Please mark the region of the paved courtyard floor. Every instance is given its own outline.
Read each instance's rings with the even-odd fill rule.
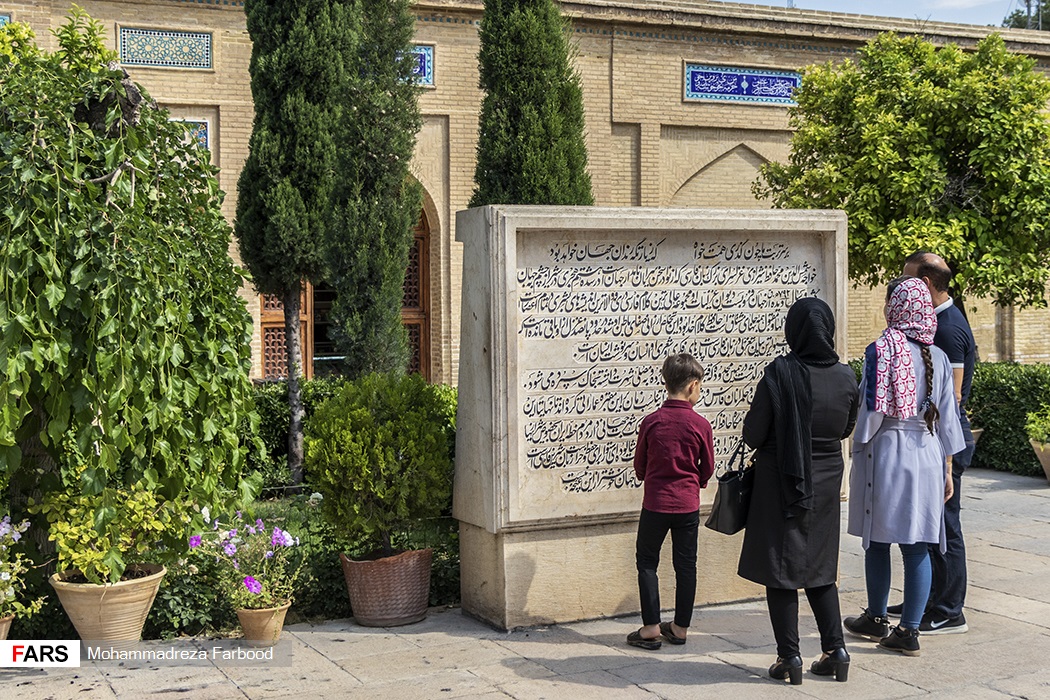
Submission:
[[[634,616],[503,633],[463,616],[458,609],[434,610],[423,623],[383,630],[361,628],[348,620],[288,626],[281,641],[293,654],[290,666],[249,667],[208,663],[199,667],[105,665],[91,661],[80,668],[28,671],[0,669],[0,698],[7,700],[125,698],[387,698],[402,700],[445,698],[611,700],[619,698],[659,699],[716,698],[732,700],[794,698],[907,698],[1001,700],[1008,698],[1050,699],[1050,489],[1045,480],[975,469],[964,476],[963,523],[967,542],[970,582],[966,607],[969,633],[922,638],[922,656],[912,659],[877,650],[873,644],[847,639],[853,660],[848,684],[806,674],[802,686],[790,686],[765,676],[776,652],[763,602],[698,608],[687,645],[649,652],[625,646],[623,639],[640,621]],[[850,615],[864,607],[863,560],[859,539],[842,536],[841,581],[843,614]],[[820,651],[814,622],[802,597],[802,649],[806,666]],[[894,554],[894,581],[898,591],[902,576],[898,555]]]

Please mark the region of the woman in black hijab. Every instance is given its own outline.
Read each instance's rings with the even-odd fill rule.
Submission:
[[[757,450],[754,487],[737,574],[766,587],[768,606],[779,658],[768,670],[771,677],[801,684],[803,667],[799,646],[798,619],[798,588],[805,589],[820,631],[823,656],[810,667],[813,673],[847,680],[849,657],[844,644],[836,585],[840,534],[840,496],[844,466],[841,443],[853,430],[858,406],[858,387],[854,371],[840,362],[834,347],[835,321],[830,307],[818,298],[802,298],[792,305],[786,317],[785,332],[790,352],[767,364],[744,422],[743,436],[747,444]]]

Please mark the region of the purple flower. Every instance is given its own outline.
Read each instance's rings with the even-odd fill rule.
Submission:
[[[231,529],[228,534],[229,539],[230,538],[235,538],[237,535],[237,529]]]
[[[233,567],[235,570],[239,570],[239,563],[237,559],[233,559],[232,562]]]
[[[14,542],[18,542],[21,538],[21,534],[19,531],[15,530],[10,533],[11,538]]]
[[[251,576],[246,576],[243,581],[244,585],[251,593],[256,594],[261,593],[262,585],[256,579]]]
[[[256,528],[252,526],[248,526],[247,528],[247,532],[251,535],[255,535],[257,532]]]
[[[194,535],[189,538],[189,547],[192,549],[197,547],[201,545],[202,541],[202,537],[199,535]]]
[[[237,549],[235,545],[232,542],[228,541],[224,543],[223,549],[226,554],[232,557],[236,553]]]
[[[265,554],[265,558],[271,558],[274,556],[274,552],[271,550],[272,551],[267,551]]]
[[[239,510],[237,510],[236,513],[236,518],[239,520],[243,519],[242,518],[242,512]]]
[[[260,519],[256,519],[255,523],[255,527],[259,530],[263,530],[264,528],[264,524],[262,520]]]
[[[284,542],[284,533],[278,527],[274,527],[272,534],[271,543],[273,547],[282,546]]]

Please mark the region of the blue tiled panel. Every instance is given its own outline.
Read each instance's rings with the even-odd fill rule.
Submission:
[[[209,122],[205,120],[183,119],[175,118],[171,120],[183,123],[189,132],[191,137],[197,140],[203,148],[210,149],[210,143]]]
[[[434,47],[430,45],[416,45],[411,49],[416,61],[413,75],[417,83],[422,86],[429,87],[435,86],[434,65]]]
[[[796,72],[730,67],[721,67],[687,63],[685,67],[684,88],[684,99],[689,100],[708,100],[771,104],[794,105],[791,95],[801,82],[801,75]]]
[[[212,36],[208,33],[169,31],[120,27],[119,50],[121,63],[128,65],[198,69],[212,69]]]
[[[10,23],[12,17],[8,14],[0,14],[0,26]]]

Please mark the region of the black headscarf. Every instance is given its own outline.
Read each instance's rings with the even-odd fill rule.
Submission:
[[[794,517],[812,508],[812,396],[808,365],[829,366],[838,362],[839,358],[834,349],[834,318],[830,307],[822,300],[812,297],[797,300],[789,310],[785,321],[785,334],[791,353],[776,359],[766,367],[764,376],[771,400],[777,451],[777,465],[781,475],[781,494],[785,517]]]

